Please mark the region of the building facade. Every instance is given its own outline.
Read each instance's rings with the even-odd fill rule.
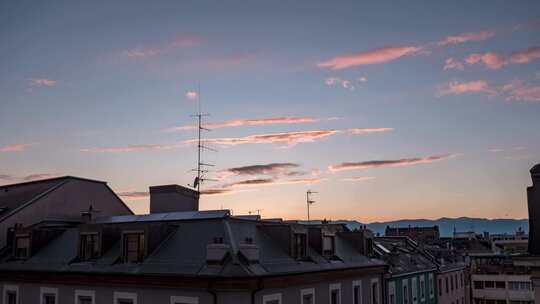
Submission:
[[[256,218],[231,216],[227,210],[211,211],[189,211],[106,217],[80,224],[66,223],[62,225],[45,222],[29,227],[20,227],[14,231],[12,247],[0,260],[1,304],[45,303],[50,304],[76,303],[81,304],[109,303],[118,304],[170,303],[175,304],[245,303],[268,304],[311,304],[318,303],[341,304],[383,304],[383,278],[387,267],[385,263],[372,257],[372,241],[364,231],[350,231],[343,225],[308,225],[278,221],[267,221]]]

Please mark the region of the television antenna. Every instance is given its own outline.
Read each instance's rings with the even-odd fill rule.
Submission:
[[[205,174],[208,173],[208,169],[204,169],[207,167],[212,167],[215,165],[208,163],[204,163],[202,160],[202,152],[205,150],[216,152],[218,151],[203,144],[202,135],[202,131],[212,131],[210,129],[203,127],[202,121],[203,117],[211,116],[209,113],[202,113],[201,106],[201,101],[200,86],[199,84],[197,95],[198,113],[190,116],[196,118],[198,123],[197,127],[198,131],[197,150],[197,168],[191,170],[197,172],[197,175],[194,180],[191,186],[197,190],[200,195],[200,188],[201,184],[205,181],[216,181],[213,179],[205,178]]]
[[[308,225],[310,222],[310,205],[315,203],[315,201],[311,199],[311,195],[313,194],[317,194],[319,192],[310,191],[312,190],[307,190],[306,195],[307,213]]]
[[[260,215],[260,212],[264,210],[262,209],[257,209],[253,210],[249,210],[248,213],[250,215],[251,215],[256,212],[257,212],[257,215]]]

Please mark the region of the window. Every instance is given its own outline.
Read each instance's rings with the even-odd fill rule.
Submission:
[[[136,293],[122,292],[114,292],[113,296],[114,302],[112,303],[117,304],[137,304],[137,295]]]
[[[170,300],[170,304],[199,304],[199,300],[198,297],[194,297],[178,296],[171,296]]]
[[[448,277],[445,278],[446,291],[447,295],[449,292],[449,281]]]
[[[293,256],[295,259],[301,259],[306,257],[307,253],[307,239],[306,234],[295,233],[294,235]]]
[[[460,287],[464,288],[463,287],[464,283],[464,277],[463,273],[460,273]]]
[[[473,282],[474,286],[474,289],[484,289],[484,286],[483,281],[475,281]]]
[[[495,282],[493,281],[485,281],[484,283],[484,287],[487,288],[495,288]]]
[[[41,287],[40,290],[40,304],[57,304],[56,300],[58,297],[58,289],[56,288]]]
[[[323,255],[328,256],[333,256],[335,253],[335,240],[334,236],[329,235],[325,235],[324,237],[323,235]]]
[[[18,293],[19,289],[18,286],[10,285],[4,285],[4,290],[3,303],[8,304],[19,304],[19,300]]]
[[[415,277],[413,277],[411,281],[411,285],[412,299],[412,303],[415,304],[418,302],[418,297],[417,282],[417,278]]]
[[[505,289],[506,287],[505,281],[496,281],[495,284],[495,288],[501,289]]]
[[[395,286],[395,282],[389,282],[388,285],[388,304],[396,304],[396,299]]]
[[[352,282],[353,290],[353,304],[361,304],[362,302],[362,281],[358,280],[359,281],[354,281]]]
[[[454,276],[450,276],[450,279],[451,291],[455,290],[454,289]]]
[[[408,285],[408,279],[406,279],[402,281],[403,287],[403,304],[409,304],[409,300]]]
[[[29,257],[30,253],[30,238],[28,234],[24,234],[26,235],[19,235],[15,237],[15,250],[14,254],[15,258],[21,259],[25,259]]]
[[[315,304],[315,290],[314,288],[310,288],[308,289],[302,289],[301,292],[301,304]]]
[[[123,256],[125,262],[129,262],[136,263],[141,262],[144,256],[144,250],[145,246],[144,241],[144,233],[140,232],[135,233],[127,233],[123,235]]]
[[[508,288],[512,290],[531,290],[531,282],[524,282],[514,281],[510,281],[508,284]]]
[[[378,279],[372,279],[371,284],[371,296],[372,304],[379,304],[379,283]]]
[[[420,277],[420,299],[423,303],[425,300],[425,277],[426,276],[422,275]]]
[[[458,276],[456,273],[454,276],[454,282],[455,288],[457,291],[458,287]]]
[[[264,295],[262,304],[281,304],[282,302],[282,294],[281,293],[277,294]]]
[[[341,284],[337,283],[335,284],[330,284],[329,288],[329,292],[330,304],[341,304]]]
[[[95,304],[95,292],[90,290],[75,290],[75,304]]]
[[[99,238],[97,233],[86,233],[80,235],[80,241],[79,256],[83,261],[89,260],[95,258],[99,256]]]
[[[430,298],[434,298],[434,277],[433,273],[430,273],[429,276],[429,296]]]
[[[443,291],[442,284],[442,280],[440,277],[438,280],[438,286],[439,296],[442,296],[442,289]]]

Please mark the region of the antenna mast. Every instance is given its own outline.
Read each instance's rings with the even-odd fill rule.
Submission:
[[[310,191],[312,190],[307,190],[306,195],[307,213],[308,225],[310,222],[310,205],[315,203],[315,201],[313,200],[311,200],[311,195],[314,194],[318,193],[319,192]]]
[[[192,186],[200,193],[200,187],[203,182],[211,179],[204,178],[204,174],[208,172],[208,170],[202,168],[205,167],[211,167],[215,165],[202,162],[202,152],[204,149],[216,152],[216,150],[208,147],[203,144],[202,137],[202,131],[210,131],[210,129],[203,127],[202,122],[202,118],[211,115],[208,113],[202,113],[201,108],[200,86],[199,84],[197,95],[198,109],[198,113],[194,115],[191,115],[191,117],[196,117],[198,121],[198,125],[197,126],[198,130],[197,153],[197,168],[192,170],[197,172],[197,176],[194,181]]]

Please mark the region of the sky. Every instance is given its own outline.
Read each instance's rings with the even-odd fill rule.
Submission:
[[[527,218],[526,187],[530,185],[529,169],[540,160],[540,1],[220,1],[0,1],[0,185],[65,175],[104,180],[137,213],[148,213],[148,186],[166,184],[191,185],[197,161],[195,115],[200,107],[211,116],[204,117],[203,143],[218,152],[204,151],[203,162],[212,164],[202,186],[201,209],[231,209],[236,214],[260,213],[265,218],[306,219],[306,190],[314,190],[311,219],[351,219],[366,223],[398,219],[452,217]]]

